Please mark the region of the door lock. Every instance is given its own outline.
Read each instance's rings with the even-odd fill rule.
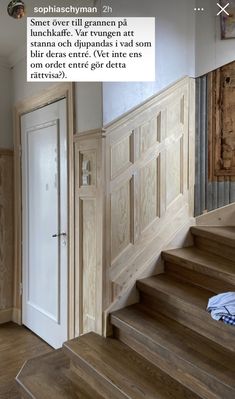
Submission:
[[[56,234],[52,235],[52,238],[61,237],[59,236],[64,236],[64,237],[68,235],[65,233],[58,233],[60,234]]]

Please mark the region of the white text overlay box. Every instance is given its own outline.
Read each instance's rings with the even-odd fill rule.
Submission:
[[[28,17],[27,22],[27,78],[28,82],[47,81],[107,81],[155,81],[155,18],[111,18],[96,17],[82,18],[38,18]]]

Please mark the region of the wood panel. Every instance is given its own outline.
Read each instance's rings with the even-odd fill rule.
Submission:
[[[173,134],[182,130],[185,120],[185,97],[184,95],[180,95],[180,93],[178,93],[173,96],[171,101],[167,105],[167,137],[171,136]]]
[[[132,145],[133,134],[131,131],[131,134],[116,143],[113,144],[111,150],[111,177],[113,178],[128,167],[131,164],[132,160],[132,153],[131,155]]]
[[[141,169],[140,174],[140,190],[141,194],[140,199],[140,217],[141,231],[142,231],[159,216],[159,194],[158,196],[159,190],[159,159],[154,159],[148,163]]]
[[[217,176],[225,177],[228,176],[234,177],[235,173],[235,119],[234,115],[235,109],[235,61],[216,70],[209,74],[209,89],[210,107],[209,114],[210,118],[209,123],[209,138],[212,134],[212,147],[209,148],[210,154],[209,165],[213,164],[213,170],[209,169],[209,177],[213,179]]]
[[[105,133],[106,193],[106,216],[105,267],[107,275],[106,284],[106,314],[120,304],[124,304],[137,278],[157,270],[155,264],[159,258],[159,254],[186,224],[190,224],[193,208],[193,193],[194,179],[193,175],[194,149],[194,103],[194,85],[192,79],[184,78],[173,86],[108,127]]]
[[[112,260],[123,251],[131,242],[131,185],[130,181],[126,181],[122,186],[118,188],[112,193],[111,198],[111,248]]]
[[[141,154],[143,154],[156,143],[160,141],[161,135],[161,113],[159,113],[159,115],[155,117],[143,124],[140,128],[140,140]]]
[[[96,305],[96,279],[97,275],[96,258],[97,245],[96,240],[97,239],[96,234],[96,201],[93,199],[84,199],[81,206],[82,208],[82,227],[83,235],[82,252],[82,256],[83,300],[83,333],[90,331],[95,331]]]
[[[92,331],[102,333],[102,310],[103,292],[102,288],[103,278],[103,175],[102,146],[102,131],[91,131],[81,135],[75,135],[74,139],[75,161],[75,291],[76,295],[75,300],[75,335],[80,335]],[[83,161],[87,161],[89,165],[89,179],[87,184],[83,184],[83,174],[87,172],[83,168]]]
[[[11,320],[12,315],[11,313],[13,305],[13,257],[14,249],[13,226],[13,152],[11,151],[0,149],[0,323]]]
[[[182,167],[183,161],[182,144],[182,140],[178,140],[171,144],[168,148],[166,152],[166,202],[167,206],[182,193]]]
[[[176,241],[181,244],[186,235],[186,229],[192,222],[193,199],[194,127],[194,84],[192,79],[185,78],[111,125],[104,131],[93,131],[75,136],[75,281],[76,335],[91,331],[106,334],[106,317],[112,309],[123,306],[130,300],[136,301],[137,297],[133,291],[136,279],[156,273],[160,269],[159,258],[160,254],[171,242]],[[83,185],[83,160],[89,162],[89,181]]]

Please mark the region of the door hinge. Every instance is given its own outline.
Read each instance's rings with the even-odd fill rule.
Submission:
[[[20,296],[24,295],[23,294],[23,285],[24,284],[20,283]]]

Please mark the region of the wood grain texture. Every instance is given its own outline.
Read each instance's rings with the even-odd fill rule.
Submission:
[[[181,193],[182,181],[182,162],[183,164],[182,156],[183,158],[181,140],[178,140],[168,147],[166,153],[166,203],[168,207],[174,199],[175,200]]]
[[[154,262],[157,263],[159,256],[159,250],[163,249],[172,238],[191,218],[193,210],[193,187],[194,139],[193,116],[195,103],[194,98],[194,86],[189,79],[183,79],[171,87],[109,126],[104,134],[105,146],[106,181],[105,214],[106,218],[105,269],[107,277],[106,284],[106,292],[110,291],[109,286],[113,287],[112,294],[105,300],[107,313],[114,302],[120,300],[133,285],[134,281],[142,275],[140,273],[151,274]],[[169,226],[168,231],[163,232],[163,225]],[[159,241],[163,247],[159,249]],[[178,215],[181,214],[181,222]]]
[[[14,273],[13,269],[14,239],[13,226],[14,222],[13,215],[14,198],[13,185],[13,152],[6,150],[0,150],[0,311],[10,309],[13,307],[13,283]],[[8,320],[4,319],[4,321],[10,321],[11,319]]]
[[[160,114],[156,117],[155,117],[148,121],[140,127],[140,146],[141,154],[143,154],[150,148],[159,141],[160,141],[161,133],[161,114]]]
[[[128,399],[126,398],[137,399],[141,399],[145,398],[152,399],[169,399],[173,397],[177,399],[187,398],[194,399],[198,398],[198,396],[185,388],[155,366],[140,356],[126,345],[114,339],[110,338],[105,339],[91,333],[84,336],[66,343],[64,347],[67,355],[70,356],[74,363],[77,364],[96,378],[106,389],[110,390],[111,398]]]
[[[111,200],[111,245],[112,260],[118,255],[130,244],[131,219],[131,204],[130,200],[131,198],[130,185],[130,181],[127,181],[119,188],[112,193]]]
[[[162,275],[145,279],[141,281],[138,281],[137,285],[141,293],[141,302],[151,309],[161,313],[179,322],[187,327],[208,338],[235,353],[235,333],[233,327],[220,323],[220,328],[218,328],[218,322],[212,319],[210,315],[206,311],[208,300],[216,293],[211,290],[199,287],[189,282],[186,283],[178,278],[162,274]]]
[[[26,399],[31,398],[46,399],[50,398],[61,399],[94,399],[92,398],[102,399],[103,397],[96,391],[84,380],[80,376],[72,365],[68,357],[66,357],[62,350],[58,350],[46,355],[43,355],[35,359],[28,360],[21,371],[17,376],[16,380],[17,380],[19,390]]]
[[[209,74],[209,144],[209,180],[215,180],[218,176],[220,181],[224,181],[226,176],[233,178],[235,173],[235,154],[234,150],[235,136],[235,120],[234,116],[235,104],[234,98],[235,88],[235,62],[232,62],[214,71]]]
[[[103,279],[103,188],[104,170],[102,158],[103,152],[102,131],[92,131],[82,135],[77,135],[74,140],[75,164],[75,265],[75,336],[91,331],[95,331],[100,334],[102,330],[102,319],[103,291],[102,289]],[[88,160],[90,164],[90,180],[88,185],[82,185],[82,160]]]
[[[103,321],[102,313],[108,314],[114,303],[127,296],[127,292],[132,289],[137,278],[151,274],[153,269],[156,270],[162,248],[166,247],[176,235],[180,235],[183,227],[192,221],[193,197],[193,181],[192,174],[194,158],[193,154],[194,142],[193,118],[194,108],[194,86],[189,78],[185,78],[111,125],[104,131],[95,131],[85,132],[74,137],[75,155],[75,243],[75,293],[76,335],[82,334],[84,321],[83,317],[85,298],[88,293],[84,285],[83,272],[84,264],[91,264],[90,255],[93,259],[92,265],[89,269],[91,298],[95,298],[96,308],[94,325],[89,327],[97,332],[102,331]],[[96,204],[96,218],[95,235],[89,230],[90,242],[95,240],[96,248],[86,252],[86,260],[84,256],[83,242],[89,223],[85,221],[83,206],[87,200],[94,200]],[[90,180],[88,185],[82,185],[82,163],[85,159],[90,162]],[[85,212],[88,219],[93,212]]]
[[[186,269],[192,272],[200,273],[204,278],[204,283],[208,285],[208,279],[212,278],[216,279],[221,282],[221,290],[230,290],[232,285],[235,285],[235,275],[234,262],[227,259],[221,256],[217,255],[213,255],[206,251],[202,251],[198,249],[194,246],[191,247],[167,251],[162,252],[162,257],[164,261],[174,266],[174,270],[179,266],[177,270],[179,276],[181,271]],[[231,286],[230,287],[229,289],[226,289],[226,283]],[[215,289],[215,280],[211,286]],[[207,279],[204,277],[207,276]]]
[[[220,346],[167,317],[159,313],[156,318],[155,313],[148,312],[148,309],[140,305],[135,305],[117,312],[111,315],[112,324],[117,328],[115,336],[156,365],[190,389],[208,399],[219,397],[228,398],[232,397],[235,392],[234,375],[235,371],[234,360],[234,355],[228,350],[224,349]]]
[[[125,308],[111,314],[111,321],[114,334],[113,338],[103,338],[94,333],[90,333],[64,343],[63,351],[57,351],[26,363],[18,377],[24,398],[71,398],[75,397],[90,398],[89,393],[95,398],[116,399],[177,399],[229,399],[235,396],[235,365],[234,361],[235,343],[234,327],[212,319],[206,309],[209,298],[221,290],[234,290],[234,263],[226,258],[226,251],[222,251],[220,257],[210,253],[210,249],[202,251],[194,246],[163,252],[165,263],[165,272],[159,275],[146,278],[137,282],[140,303]],[[220,241],[223,248],[234,248],[234,228],[192,228],[195,237],[216,243]],[[88,205],[89,210],[86,221],[93,212]],[[113,283],[117,296],[120,292]]]
[[[113,178],[119,174],[121,172],[130,166],[131,162],[131,139],[132,131],[128,136],[121,140],[116,143],[113,144],[111,150],[111,177]]]
[[[96,280],[97,276],[96,257],[97,248],[96,225],[97,217],[96,202],[93,198],[92,200],[87,199],[82,201],[82,215],[83,225],[82,223],[83,238],[82,253],[83,259],[82,264],[83,268],[82,272],[83,278],[83,333],[95,330],[96,306]]]
[[[140,203],[140,216],[141,232],[151,223],[156,219],[159,213],[159,198],[158,193],[160,188],[159,185],[159,170],[158,168],[159,164],[158,160],[154,159],[147,164],[141,169],[140,174],[140,190],[141,194]]]
[[[13,323],[8,323],[0,326],[0,397],[3,399],[21,399],[15,382],[15,378],[26,360],[44,353],[52,352],[52,348],[27,329],[19,326]]]
[[[223,226],[227,227],[231,226],[235,226],[235,204],[233,203],[231,204],[223,207],[204,214],[200,216],[196,217],[196,225],[201,226]]]

